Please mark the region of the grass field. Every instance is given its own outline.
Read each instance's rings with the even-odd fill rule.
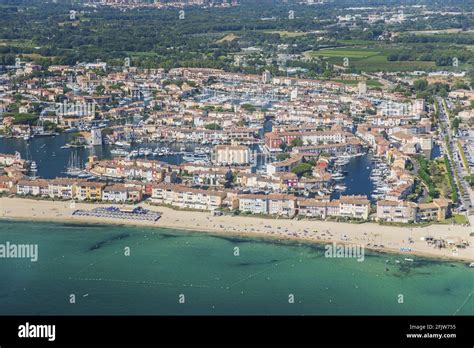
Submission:
[[[380,54],[380,52],[376,50],[370,49],[365,49],[343,48],[338,48],[336,49],[324,49],[316,51],[313,51],[309,53],[312,56],[327,57],[332,58],[330,57],[349,58],[356,58],[360,59],[369,57]]]
[[[296,37],[308,35],[307,34],[306,32],[282,31],[264,31],[264,32],[272,34],[279,34],[281,38],[282,37]]]
[[[369,40],[357,39],[351,39],[349,40],[337,40],[336,43],[342,45],[370,45],[374,44],[374,41]]]
[[[457,224],[461,225],[467,223],[468,220],[467,219],[465,215],[457,214],[452,214],[454,215],[450,218],[440,221],[440,223],[445,224]]]
[[[348,85],[356,85],[361,81],[353,80],[342,80],[336,79],[338,80],[332,80],[330,81],[341,83]],[[367,86],[374,87],[383,87],[383,84],[376,80],[367,80],[365,81],[367,85]]]
[[[35,46],[31,40],[11,40],[1,39],[0,42],[0,46],[5,46],[23,48],[34,48]]]
[[[235,33],[231,33],[226,35],[220,39],[216,41],[216,43],[220,43],[229,42],[233,41],[239,38],[240,37],[234,34]]]

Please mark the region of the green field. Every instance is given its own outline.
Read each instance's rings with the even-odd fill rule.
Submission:
[[[313,57],[319,57],[326,60],[331,63],[336,65],[343,66],[344,62],[344,58],[349,58],[349,66],[366,71],[408,71],[428,69],[435,66],[435,62],[427,61],[388,61],[387,57],[389,54],[397,51],[397,49],[391,48],[348,48],[325,49],[307,52],[306,54]]]
[[[453,216],[447,219],[440,221],[440,223],[445,224],[460,224],[458,225],[466,224],[468,221],[465,215],[457,214],[453,214]]]
[[[369,57],[380,54],[380,52],[376,50],[370,49],[364,49],[342,48],[336,49],[324,49],[316,51],[313,51],[309,53],[312,56],[327,57],[332,58],[330,57],[351,58],[356,58],[360,59]]]
[[[330,81],[341,83],[348,85],[357,85],[357,84],[362,81],[352,80],[346,80],[334,79]],[[366,80],[366,85],[372,87],[383,87],[383,84],[376,80]]]

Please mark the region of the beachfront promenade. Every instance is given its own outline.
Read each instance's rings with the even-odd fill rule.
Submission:
[[[156,221],[127,219],[118,219],[106,216],[102,217],[73,215],[73,211],[80,210],[90,211],[98,205],[81,203],[42,201],[27,199],[2,197],[0,201],[0,216],[3,218],[83,223],[120,224],[169,228],[218,234],[235,235],[270,238],[279,240],[290,239],[305,242],[330,243],[336,242],[363,245],[365,248],[390,252],[398,252],[402,249],[412,250],[404,253],[454,259],[474,261],[474,237],[470,236],[471,228],[467,226],[438,224],[422,227],[406,227],[384,226],[373,223],[356,224],[324,221],[277,219],[245,216],[214,216],[211,212],[179,211],[164,207],[152,206],[145,207],[152,212],[160,213],[160,219]],[[459,248],[454,252],[448,248],[439,249],[427,244],[426,240],[420,240],[428,236],[457,242],[466,241],[470,245],[465,248]]]

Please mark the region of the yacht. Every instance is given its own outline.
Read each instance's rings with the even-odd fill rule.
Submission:
[[[333,163],[337,166],[343,166],[348,164],[350,160],[342,158],[339,158]]]
[[[183,160],[188,162],[205,161],[205,162],[209,161],[209,157],[207,155],[197,154],[188,154],[183,156]]]
[[[343,180],[345,178],[343,174],[338,172],[335,173],[331,175],[331,176],[333,180],[338,181]]]
[[[79,176],[79,174],[83,173],[83,170],[81,166],[80,159],[76,153],[77,152],[72,152],[65,172],[67,175],[74,176]]]
[[[32,161],[30,165],[30,172],[31,176],[30,177],[31,179],[35,179],[37,178],[36,173],[37,175],[37,166],[35,161]]]
[[[129,154],[128,151],[121,149],[114,149],[110,151],[112,155],[125,156],[127,156]]]

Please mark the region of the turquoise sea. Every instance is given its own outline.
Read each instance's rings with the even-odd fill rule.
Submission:
[[[365,262],[358,262],[354,259],[325,259],[323,246],[292,243],[283,244],[259,240],[219,236],[165,229],[15,221],[2,220],[0,224],[0,243],[38,244],[38,262],[32,262],[27,259],[0,259],[0,314],[127,314],[180,315],[187,314],[252,315],[256,314],[295,315],[349,315],[353,314],[406,315],[426,314],[433,315],[474,315],[474,270],[461,263],[431,260],[416,257],[414,262],[405,261],[402,255],[372,253],[365,256]],[[70,294],[75,294],[76,304],[70,304]],[[125,255],[126,247],[130,248],[130,256]],[[239,256],[234,255],[235,247],[239,248]],[[294,296],[294,303],[289,303],[290,294]],[[401,294],[404,302],[399,303]]]

